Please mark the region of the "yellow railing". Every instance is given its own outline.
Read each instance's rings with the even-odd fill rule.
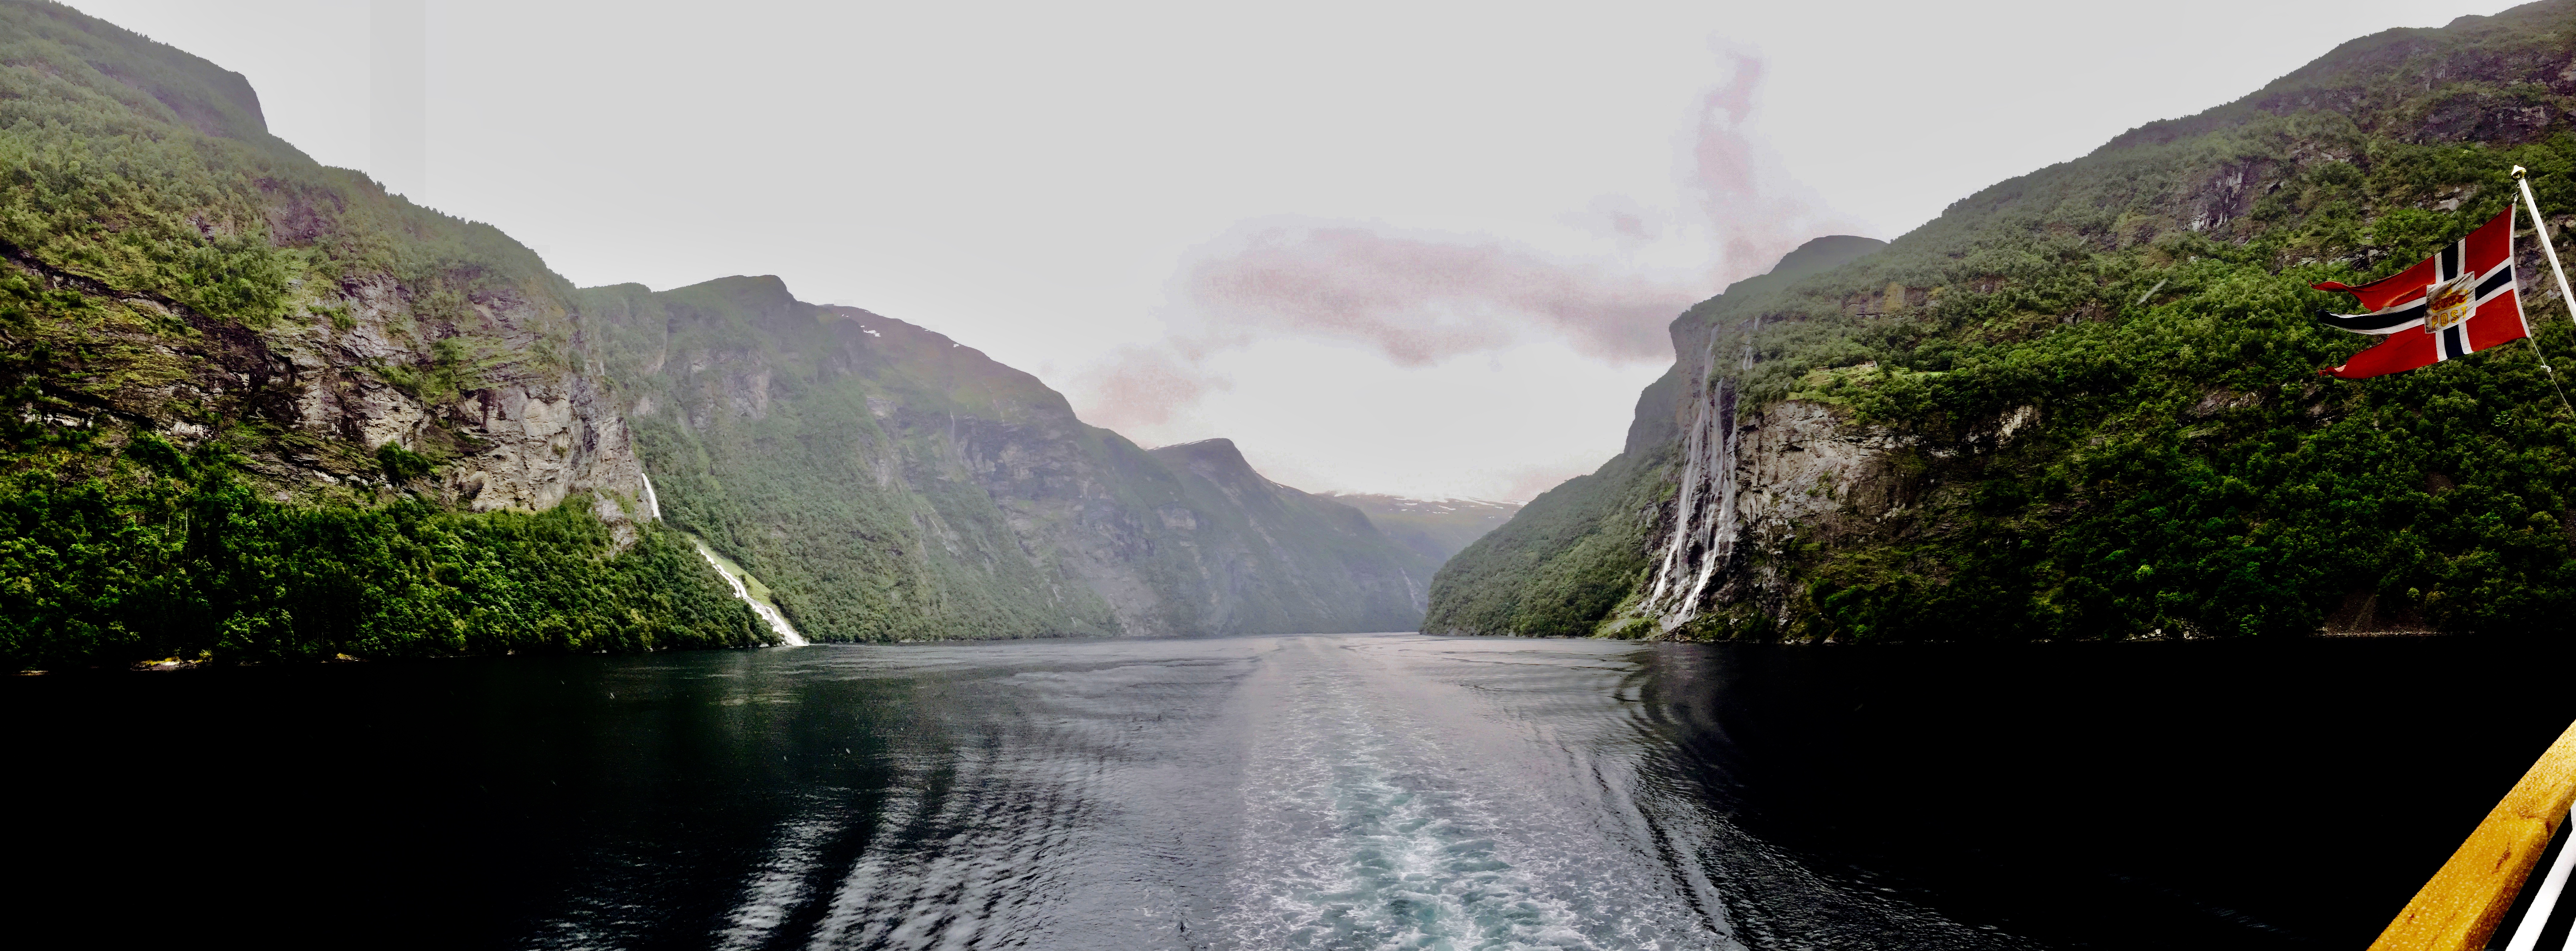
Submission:
[[[2370,947],[2370,951],[2480,951],[2510,907],[2576,799],[2576,725],[2571,725],[2530,769]]]

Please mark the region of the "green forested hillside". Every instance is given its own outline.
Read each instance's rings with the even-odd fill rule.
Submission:
[[[2521,163],[2551,215],[2576,212],[2576,3],[2552,0],[2436,29],[2394,31],[2354,41],[2237,104],[2129,132],[2090,155],[1982,190],[1880,252],[1756,296],[1727,293],[1676,321],[1682,364],[1643,399],[1628,451],[1599,472],[1534,501],[1518,520],[1455,558],[1436,583],[1428,629],[1505,633],[1658,632],[1685,637],[1944,639],[2304,634],[2322,629],[2554,630],[2571,608],[2571,496],[2576,426],[2530,349],[2520,344],[2410,373],[2355,382],[2315,376],[2376,340],[2324,328],[2311,315],[2351,300],[2308,288],[2315,281],[2361,282],[2405,267],[2503,209],[2514,195],[2506,170]],[[1799,491],[1840,493],[1794,523],[1763,524],[1757,511],[1719,529],[1742,543],[1720,557],[1683,538],[1683,560],[1719,561],[1700,604],[1654,604],[1649,589],[1673,537],[1686,422],[1722,398],[1734,420],[1779,431],[1809,406],[1835,420],[1833,439],[1868,449],[1843,481],[1807,487],[1762,483],[1798,446],[1727,461],[1727,472],[1768,505]],[[2563,370],[2576,365],[2576,338],[2523,222],[2521,277],[2539,345]],[[2550,224],[2564,256],[2570,217]]]
[[[653,525],[625,518],[632,465],[621,423],[588,410],[598,385],[580,372],[581,331],[565,302],[571,288],[498,231],[414,207],[352,171],[323,168],[266,132],[254,93],[239,75],[50,2],[0,2],[0,402],[0,661],[14,668],[121,664],[162,656],[227,661],[541,650],[642,649],[748,643],[765,636],[715,576]]]
[[[864,310],[799,303],[775,277],[733,277],[659,293],[632,285],[585,290],[581,309],[598,325],[665,515],[759,575],[801,632],[826,640],[1133,634],[1279,633],[1412,629],[1434,565],[1387,540],[1356,510],[1263,480],[1232,451],[1144,450],[1114,433],[1083,424],[1061,396],[1030,376],[938,334]]]
[[[1002,519],[946,452],[947,422],[958,412],[989,415],[1054,395],[1028,377],[980,358],[952,359],[948,342],[904,325],[890,343],[883,335],[893,322],[872,328],[793,298],[776,278],[729,278],[657,294],[635,284],[587,290],[584,308],[605,327],[612,367],[632,397],[627,410],[667,519],[698,534],[767,582],[781,607],[807,635],[832,640],[1110,633],[1118,628],[1106,605],[1077,579],[1020,553]],[[941,426],[905,426],[889,418],[897,400]],[[930,471],[897,473],[896,466],[923,466]]]

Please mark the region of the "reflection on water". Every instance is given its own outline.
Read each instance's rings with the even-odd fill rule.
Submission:
[[[2565,662],[2548,644],[2482,641],[1878,649],[1800,649],[1358,635],[1197,640],[885,646],[20,680],[6,694],[17,722],[53,725],[15,752],[44,769],[55,810],[80,817],[46,853],[65,876],[192,882],[208,926],[274,927],[288,905],[320,932],[441,937],[459,944],[580,948],[1771,948],[2322,947],[2363,942],[2571,715],[2568,699],[2496,690],[2474,674]],[[186,737],[155,755],[101,757],[140,736]],[[183,834],[138,834],[135,816],[188,816]],[[2439,768],[2391,771],[2386,757],[2430,751]],[[2464,726],[2492,715],[2508,728],[2474,735]]]

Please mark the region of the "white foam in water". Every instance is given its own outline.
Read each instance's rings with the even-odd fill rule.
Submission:
[[[1566,810],[1492,765],[1441,723],[1438,708],[1465,700],[1416,690],[1387,693],[1371,659],[1327,647],[1320,656],[1273,658],[1278,667],[1303,667],[1255,749],[1262,751],[1245,778],[1249,854],[1231,884],[1237,906],[1219,923],[1238,946],[1365,948],[1659,948],[1728,946],[1721,933],[1669,898],[1675,884],[1632,861],[1600,861],[1618,845],[1579,819],[1568,829]]]

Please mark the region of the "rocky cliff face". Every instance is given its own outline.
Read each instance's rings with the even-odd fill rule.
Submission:
[[[577,491],[632,498],[641,490],[641,469],[567,297],[572,289],[526,249],[492,229],[419,208],[352,172],[321,167],[267,132],[254,94],[240,76],[56,6],[26,4],[0,31],[14,58],[2,77],[21,124],[6,145],[88,158],[106,177],[30,163],[7,188],[18,225],[0,231],[1,266],[28,314],[39,308],[77,311],[74,320],[13,320],[5,331],[46,399],[38,416],[52,425],[86,429],[112,421],[158,433],[185,449],[222,437],[248,453],[248,468],[285,497],[327,497],[370,488],[403,490],[477,510],[550,508]],[[377,454],[388,445],[416,454],[431,468],[424,477],[390,479]],[[105,234],[73,226],[84,219],[118,224]],[[602,513],[622,520],[623,506],[604,503]]]
[[[576,317],[508,292],[472,300],[435,319],[421,319],[417,288],[380,276],[318,294],[311,323],[277,325],[265,337],[270,353],[292,369],[290,413],[276,420],[292,433],[368,451],[390,445],[426,455],[437,467],[410,488],[471,511],[549,509],[575,493],[590,493],[601,516],[619,523],[647,490],[627,426],[595,361],[587,360]],[[262,461],[274,476],[338,484],[388,481],[372,456],[288,450]]]
[[[1449,559],[1436,579],[1424,629],[1447,634],[1667,634],[1698,618],[1711,597],[1752,597],[1758,584],[1778,579],[1754,576],[1745,557],[1750,514],[1768,512],[1774,531],[1800,506],[1811,483],[1792,488],[1773,479],[1789,467],[1768,464],[1762,411],[1742,404],[1740,375],[1759,357],[1752,335],[1759,318],[1726,335],[1717,324],[1686,315],[1671,327],[1677,351],[1690,355],[1642,393],[1623,451],[1599,470],[1543,494]],[[1835,269],[1883,249],[1886,242],[1853,236],[1826,236],[1796,248],[1768,273],[1737,282],[1695,311],[1767,298],[1801,278]],[[1799,432],[1780,435],[1804,448],[1829,421],[1799,413]]]
[[[798,303],[775,278],[731,278],[658,294],[633,286],[585,291],[585,312],[604,323],[611,359],[666,515],[760,575],[800,630],[836,640],[1113,634],[1142,635],[1411,629],[1434,567],[1389,541],[1353,509],[1264,480],[1223,440],[1147,452],[1113,433],[1081,423],[1063,398],[1036,380],[938,334],[863,310]]]
[[[1673,502],[1646,537],[1652,565],[1638,599],[1603,623],[1602,634],[1672,636],[1720,607],[1720,632],[1788,630],[1799,610],[1792,571],[1796,545],[1833,546],[1867,538],[1906,516],[1926,487],[1924,462],[1952,454],[1908,434],[1859,422],[1825,404],[1789,398],[1756,408],[1740,405],[1736,380],[1710,369],[1702,377],[1712,380],[1682,406],[1692,418],[1681,452]],[[2009,441],[2037,418],[2033,409],[2006,418],[1964,451],[1993,451]]]
[[[269,134],[243,77],[55,3],[0,2],[0,662],[11,669],[121,666],[149,660],[274,663],[335,658],[657,650],[761,644],[772,640],[716,572],[649,519],[648,485],[567,283],[499,231],[420,208],[351,171],[326,168]]]
[[[84,293],[107,311],[90,324],[42,323],[18,328],[19,345],[57,355],[42,388],[66,404],[40,414],[47,424],[89,430],[113,418],[155,431],[183,449],[193,449],[225,428],[251,427],[246,466],[288,498],[371,488],[406,491],[475,511],[548,509],[575,493],[592,493],[601,515],[622,524],[644,478],[625,425],[594,371],[536,360],[483,360],[467,380],[440,379],[448,353],[465,346],[501,353],[543,352],[545,319],[522,302],[502,301],[473,308],[469,325],[423,323],[410,312],[403,283],[384,278],[314,291],[307,312],[254,329],[209,317],[173,300],[119,293],[23,255],[10,262],[21,279],[56,292]],[[422,455],[433,468],[422,478],[389,477],[375,453],[389,445]]]

